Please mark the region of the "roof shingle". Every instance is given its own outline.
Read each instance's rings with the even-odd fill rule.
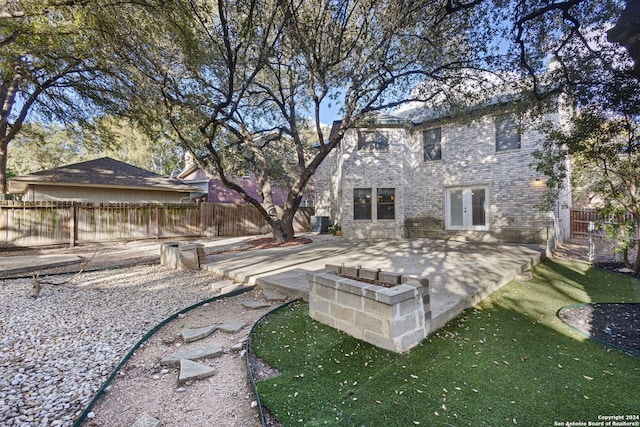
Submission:
[[[191,187],[174,178],[167,178],[157,174],[108,157],[82,162],[11,178],[9,181],[10,187],[18,192],[29,184],[112,187],[129,188],[143,188],[149,190],[169,190],[187,192],[198,192],[197,188]]]

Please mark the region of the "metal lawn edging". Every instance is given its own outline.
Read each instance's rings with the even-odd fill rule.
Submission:
[[[181,314],[186,313],[207,303],[225,298],[239,295],[254,289],[254,286],[236,290],[226,294],[207,299],[183,309],[175,313],[161,322],[145,334],[130,350],[116,367],[96,393],[93,398],[75,422],[72,427],[79,427],[93,408],[106,389],[111,383],[119,371],[128,361],[138,348],[161,328],[171,321],[175,320]]]
[[[592,306],[596,304],[626,304],[624,303],[612,303],[593,302],[589,303],[579,303],[566,306],[561,308],[557,311],[556,315],[562,323],[580,335],[590,339],[599,344],[605,347],[613,348],[621,351],[629,355],[636,357],[640,357],[638,354],[612,343],[607,342],[596,337],[586,332],[581,329],[570,324],[561,319],[560,315],[563,311],[574,308],[580,308],[588,306]]]
[[[264,411],[257,388],[257,386],[254,377],[250,359],[251,354],[256,355],[253,353],[252,342],[252,338],[255,328],[262,320],[284,308],[285,308],[301,300],[300,298],[299,298],[283,304],[266,313],[257,320],[253,325],[248,335],[246,347],[247,347],[246,358],[247,369],[249,374],[249,378],[255,394],[259,412],[262,427],[267,427],[264,415]]]

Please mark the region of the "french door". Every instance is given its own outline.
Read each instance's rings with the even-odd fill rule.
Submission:
[[[457,187],[446,189],[446,209],[445,218],[446,228],[452,230],[488,230],[489,224],[488,219],[488,189],[485,187]]]

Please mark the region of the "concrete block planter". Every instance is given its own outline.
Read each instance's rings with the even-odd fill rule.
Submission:
[[[205,261],[204,244],[194,243],[166,242],[161,245],[161,264],[170,268],[180,270],[198,270]]]
[[[361,268],[339,266],[328,266],[327,270],[307,274],[310,283],[309,302],[310,316],[314,319],[379,347],[396,352],[404,352],[416,346],[428,333],[430,314],[428,303],[428,283],[427,279],[405,278],[395,274],[375,271],[378,278],[386,278],[391,282],[388,287],[342,277],[335,273],[339,269],[343,274],[352,272]],[[367,278],[372,276],[372,270],[363,269]],[[427,296],[425,305],[423,295]]]

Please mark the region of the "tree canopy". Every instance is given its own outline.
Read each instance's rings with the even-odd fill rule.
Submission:
[[[630,115],[622,115],[610,116],[608,112],[595,109],[584,109],[573,119],[569,128],[552,130],[545,144],[538,152],[539,164],[538,168],[549,176],[559,181],[570,173],[562,159],[570,156],[572,160],[574,182],[579,190],[599,195],[605,203],[601,211],[606,220],[602,225],[617,241],[623,250],[627,261],[628,249],[635,247],[633,223],[640,224],[640,123],[637,118]],[[633,268],[635,272],[640,271],[640,256],[637,256]],[[630,215],[631,223],[624,215]],[[557,185],[553,190],[558,191]]]
[[[166,136],[155,134],[153,139],[140,131],[126,120],[109,116],[102,116],[94,121],[88,129],[69,128],[55,123],[28,122],[12,142],[11,154],[8,159],[8,170],[17,175],[21,175],[83,161],[90,160],[100,157],[110,157],[162,175],[175,176],[185,164],[182,149]]]
[[[369,121],[374,112],[388,110],[408,102],[446,103],[454,101],[456,109],[514,81],[540,98],[568,90],[580,106],[596,102],[615,109],[627,100],[625,92],[610,89],[637,87],[628,72],[634,63],[617,45],[606,42],[605,32],[619,17],[625,3],[614,0],[598,2],[571,0],[550,3],[527,0],[411,1],[399,0],[174,0],[108,1],[104,0],[25,2],[10,0],[1,16],[0,100],[3,106],[0,127],[0,176],[3,186],[8,144],[19,132],[29,112],[41,117],[90,125],[97,114],[127,114],[135,125],[152,135],[168,135],[203,166],[258,209],[268,221],[279,241],[293,238],[292,220],[303,192],[318,166],[340,142],[347,129]],[[235,171],[246,166],[254,173],[263,191],[258,201],[231,179]],[[285,177],[290,189],[283,213],[276,213],[271,194],[272,179]],[[340,106],[341,119],[330,132],[320,119],[320,110],[329,104]],[[548,69],[552,58],[556,66]]]
[[[618,21],[624,4],[619,2],[597,2],[567,1],[556,13],[567,30],[550,32],[555,35],[552,52],[559,63],[550,87],[552,91],[557,87],[570,94],[575,105],[574,117],[566,118],[566,125],[559,127],[546,126],[543,130],[549,137],[535,154],[537,169],[548,176],[547,209],[556,199],[566,178],[572,178],[577,191],[588,191],[599,196],[606,202],[601,212],[607,216],[612,214],[619,219],[629,215],[636,224],[640,224],[639,206],[640,200],[640,167],[638,126],[640,122],[640,83],[634,61],[625,48],[607,39],[607,31]],[[608,231],[614,231],[619,244],[627,250],[635,243],[626,223],[617,228],[607,224]],[[636,272],[640,270],[640,256],[633,267]],[[630,30],[621,19],[622,27],[627,28],[624,39],[628,38]],[[544,16],[545,21],[553,17],[551,13]],[[573,161],[568,168],[567,157]]]
[[[341,140],[347,129],[368,119],[373,112],[392,108],[406,102],[434,99],[447,91],[458,92],[473,73],[462,73],[488,68],[498,57],[490,26],[491,8],[483,5],[452,10],[449,5],[432,1],[388,1],[374,0],[337,2],[325,0],[286,1],[252,0],[234,2],[183,0],[161,5],[152,1],[110,9],[106,5],[94,19],[102,37],[112,46],[127,76],[139,89],[132,100],[140,124],[162,120],[205,169],[219,176],[224,184],[237,191],[267,218],[277,238],[284,241],[293,237],[292,218],[299,204],[302,192],[320,163]],[[282,163],[288,164],[289,192],[283,215],[276,214],[271,195],[271,183],[275,170],[268,160],[276,146]],[[253,171],[262,189],[262,200],[256,200],[229,178],[230,159],[239,159]],[[342,120],[328,133],[320,118],[320,109],[331,102],[341,106]],[[437,81],[438,86],[425,86],[416,91],[408,90],[426,79]]]
[[[119,79],[117,71],[108,60],[110,54],[104,44],[97,43],[95,38],[89,37],[90,31],[86,24],[88,1],[76,2],[49,0],[40,2],[9,0],[3,2],[3,8],[0,14],[0,157],[0,195],[6,195],[6,172],[9,143],[19,134],[28,116],[37,117],[42,120],[76,124],[85,123],[102,112],[113,112],[124,111],[127,106],[123,81]]]

